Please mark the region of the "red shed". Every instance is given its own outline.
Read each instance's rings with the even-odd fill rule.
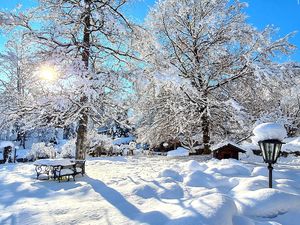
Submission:
[[[246,151],[240,146],[234,143],[230,142],[224,142],[222,143],[221,143],[212,148],[213,156],[215,158],[219,159],[219,160],[223,159],[227,159],[231,158],[239,160],[239,153],[245,153]]]

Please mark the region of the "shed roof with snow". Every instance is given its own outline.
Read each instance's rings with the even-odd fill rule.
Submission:
[[[239,158],[238,152],[239,153],[246,153],[246,149],[245,151],[242,147],[235,143],[231,142],[224,142],[212,147],[213,155],[213,157],[222,160],[220,159],[224,159],[233,158],[238,160]]]

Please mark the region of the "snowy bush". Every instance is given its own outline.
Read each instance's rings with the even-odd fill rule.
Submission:
[[[121,151],[123,155],[127,155],[129,151],[129,145],[123,145],[123,143],[120,147],[120,151]]]
[[[28,153],[26,157],[30,160],[42,159],[43,158],[55,158],[56,154],[56,152],[55,148],[51,145],[47,146],[44,142],[38,142],[40,143],[35,143],[33,144],[31,149],[29,153]]]
[[[97,132],[93,131],[89,131],[87,138],[87,154],[91,155],[92,156],[100,156],[102,152],[103,153],[107,154],[112,153],[117,154],[120,150],[114,146],[113,147],[112,140],[112,139],[106,135],[98,134]],[[76,139],[72,139],[68,141],[62,146],[62,150],[60,154],[60,157],[65,158],[73,158],[75,157],[76,147]]]
[[[109,137],[107,135],[99,134],[95,131],[90,131],[88,134],[87,148],[89,149],[87,153],[90,155],[95,156],[99,156],[103,153],[108,154],[111,152],[113,152],[113,140]]]
[[[129,144],[129,150],[128,155],[134,155],[134,151],[136,150],[136,143],[133,141],[132,140]]]
[[[113,152],[112,153],[116,155],[118,155],[122,153],[122,151],[120,147],[121,146],[115,145],[113,145],[112,148]]]
[[[75,154],[76,148],[75,139],[70,139],[72,140],[68,140],[62,147],[62,150],[60,154],[60,157],[65,158],[75,158]]]
[[[87,138],[87,154],[88,154],[92,156],[100,156],[102,152],[107,154],[110,152],[114,152],[115,150],[112,146],[112,139],[110,138],[106,135],[98,134],[97,132],[93,131],[89,131]],[[60,156],[63,158],[73,158],[75,157],[76,147],[76,140],[74,139],[70,139],[64,146],[63,144],[62,150]]]

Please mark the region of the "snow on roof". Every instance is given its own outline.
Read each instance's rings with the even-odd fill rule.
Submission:
[[[2,148],[9,147],[9,146],[13,148],[14,148],[14,143],[10,141],[1,141],[0,144],[0,148]]]
[[[183,156],[188,156],[189,154],[189,150],[186,149],[182,147],[179,147],[175,150],[168,151],[167,155],[168,157]]]
[[[282,141],[287,135],[286,129],[281,125],[276,123],[264,123],[255,127],[253,131],[254,137],[252,137],[252,141],[255,143],[260,142],[258,141],[268,140],[272,139]]]
[[[229,141],[225,141],[223,142],[222,142],[216,145],[213,145],[211,148],[212,152],[213,151],[219,150],[218,149],[223,147],[226,146],[231,145],[242,150],[246,151],[246,149],[245,149],[241,146],[233,142]]]

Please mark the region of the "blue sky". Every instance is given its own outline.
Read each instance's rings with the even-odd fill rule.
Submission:
[[[291,39],[291,42],[300,48],[300,0],[243,0],[249,3],[249,7],[245,10],[249,17],[247,21],[259,29],[262,29],[266,26],[271,24],[280,29],[276,37],[277,38],[284,36],[284,35],[293,31],[298,31],[295,37]],[[141,22],[143,21],[150,7],[154,4],[155,0],[139,0],[129,5],[126,11],[126,14],[136,21]],[[0,0],[0,8],[12,9],[19,3],[23,5],[23,8],[27,8],[31,7],[35,4],[35,0]],[[284,58],[283,60],[287,60],[300,61],[300,49],[297,49],[293,55],[288,58]],[[3,47],[5,42],[5,38],[0,36],[0,51]]]

